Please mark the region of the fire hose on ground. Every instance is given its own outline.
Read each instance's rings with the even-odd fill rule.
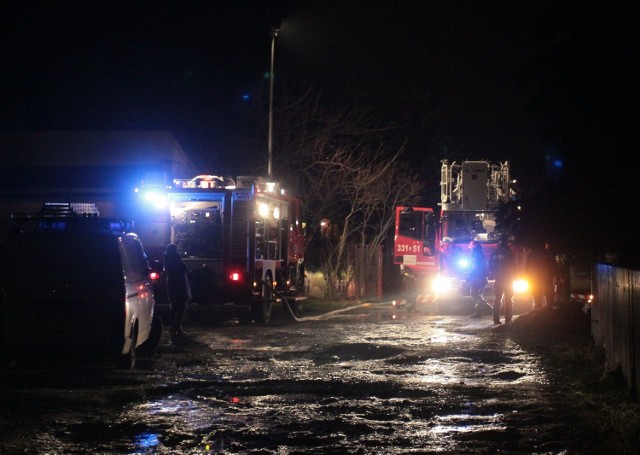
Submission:
[[[337,317],[342,314],[359,308],[373,308],[395,306],[396,301],[378,302],[368,302],[355,305],[348,307],[335,310],[323,314],[312,316],[300,317],[295,314],[295,312],[286,296],[272,286],[271,283],[264,281],[265,286],[269,287],[286,305],[292,318],[297,322],[316,321],[325,320]]]

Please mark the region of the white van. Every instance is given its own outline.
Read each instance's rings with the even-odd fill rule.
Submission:
[[[0,250],[0,344],[8,353],[13,348],[57,347],[101,351],[105,349],[117,355],[123,366],[134,368],[137,350],[151,350],[158,345],[162,331],[161,317],[154,315],[153,275],[142,245],[136,234],[126,232],[118,221],[95,218],[46,218],[29,220],[8,235]]]

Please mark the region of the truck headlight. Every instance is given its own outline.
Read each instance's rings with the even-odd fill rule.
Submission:
[[[450,292],[452,288],[452,284],[451,280],[438,276],[433,280],[432,286],[434,293],[439,294]]]
[[[167,207],[168,203],[166,195],[158,193],[151,191],[144,193],[144,199],[149,203],[156,209],[162,209]]]
[[[523,278],[519,278],[514,280],[512,286],[513,286],[513,290],[515,294],[521,294],[526,293],[529,289],[529,281]]]

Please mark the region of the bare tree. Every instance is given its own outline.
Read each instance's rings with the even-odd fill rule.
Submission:
[[[329,297],[336,298],[337,281],[346,276],[350,278],[348,260],[349,246],[357,245],[373,254],[386,238],[394,223],[394,206],[417,203],[423,188],[418,177],[402,159],[404,143],[396,147],[389,147],[385,139],[392,136],[393,128],[381,125],[373,111],[353,104],[329,111],[321,108],[317,100],[308,94],[280,112],[276,174],[304,200],[306,217],[309,221],[307,228],[308,265],[321,269],[328,284]]]

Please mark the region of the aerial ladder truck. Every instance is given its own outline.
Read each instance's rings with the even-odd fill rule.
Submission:
[[[442,160],[440,174],[440,191],[439,214],[431,207],[397,207],[394,243],[394,263],[399,265],[403,280],[403,287],[410,303],[424,303],[447,296],[468,294],[465,281],[470,263],[471,246],[480,243],[487,260],[500,239],[496,228],[498,208],[514,196],[510,186],[509,163],[493,163],[485,160],[479,161],[466,160],[461,162]]]

